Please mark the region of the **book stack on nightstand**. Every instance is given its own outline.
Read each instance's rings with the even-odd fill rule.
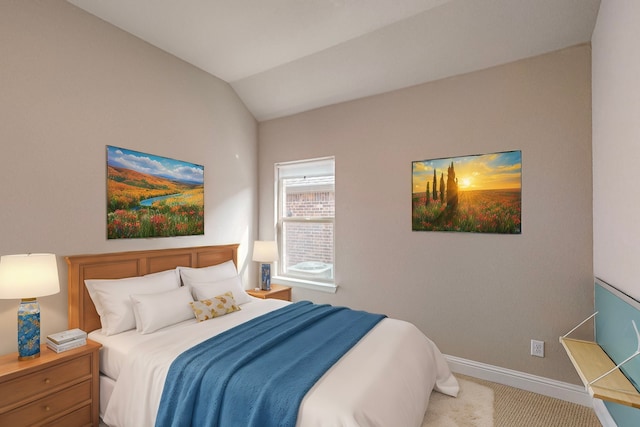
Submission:
[[[73,329],[64,331],[47,336],[46,342],[46,346],[57,353],[60,353],[75,348],[86,345],[87,341],[87,333],[79,329]]]

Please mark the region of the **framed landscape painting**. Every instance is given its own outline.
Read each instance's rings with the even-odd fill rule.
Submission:
[[[447,231],[508,234],[521,234],[521,188],[522,158],[521,151],[509,151],[496,153],[416,161],[412,162],[412,231]]]
[[[107,146],[107,239],[166,237],[204,234],[204,166],[113,146]]]

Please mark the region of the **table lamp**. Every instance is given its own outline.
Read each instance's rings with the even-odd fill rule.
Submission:
[[[18,349],[19,361],[39,357],[40,353],[40,309],[36,297],[51,295],[60,292],[56,255],[52,254],[22,254],[20,255],[9,255],[0,257],[0,299],[21,299],[18,311]]]
[[[277,243],[274,241],[255,241],[253,251],[253,261],[261,262],[261,272],[260,276],[261,282],[261,289],[269,291],[271,283],[271,274],[270,272],[271,268],[270,263],[278,260],[278,252]]]

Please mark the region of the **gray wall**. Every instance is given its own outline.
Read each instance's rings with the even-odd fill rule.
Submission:
[[[593,187],[594,233],[594,274],[622,290],[640,301],[640,199],[637,184],[638,163],[640,159],[640,87],[638,80],[640,73],[640,28],[634,18],[640,17],[640,2],[612,0],[602,2],[593,36],[593,165],[594,183]]]
[[[240,243],[240,261],[246,280],[257,280],[253,263],[246,257],[257,223],[257,123],[226,83],[86,13],[62,0],[41,1],[0,1],[0,139],[2,146],[0,158],[0,253],[53,252],[59,256],[61,293],[41,298],[42,335],[67,329],[66,255],[213,244]],[[113,145],[201,164],[205,167],[205,235],[191,237],[106,241],[106,145]],[[19,300],[0,300],[0,354],[16,351],[16,314]]]
[[[273,163],[335,154],[336,160],[336,277],[339,287],[336,295],[295,288],[293,298],[353,306],[411,321],[433,339],[446,354],[579,384],[579,380],[557,338],[593,312],[590,46],[582,45],[531,59],[259,124],[259,182],[260,238],[273,237]],[[411,231],[411,161],[424,159],[522,149],[522,235],[491,235]],[[547,358],[529,356],[530,338],[546,341]]]

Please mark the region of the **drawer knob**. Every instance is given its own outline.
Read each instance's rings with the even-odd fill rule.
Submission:
[[[45,411],[48,412],[51,410],[50,405],[49,407],[48,405],[44,407]]]
[[[51,382],[49,378],[45,378],[44,381],[45,384],[49,384]]]

